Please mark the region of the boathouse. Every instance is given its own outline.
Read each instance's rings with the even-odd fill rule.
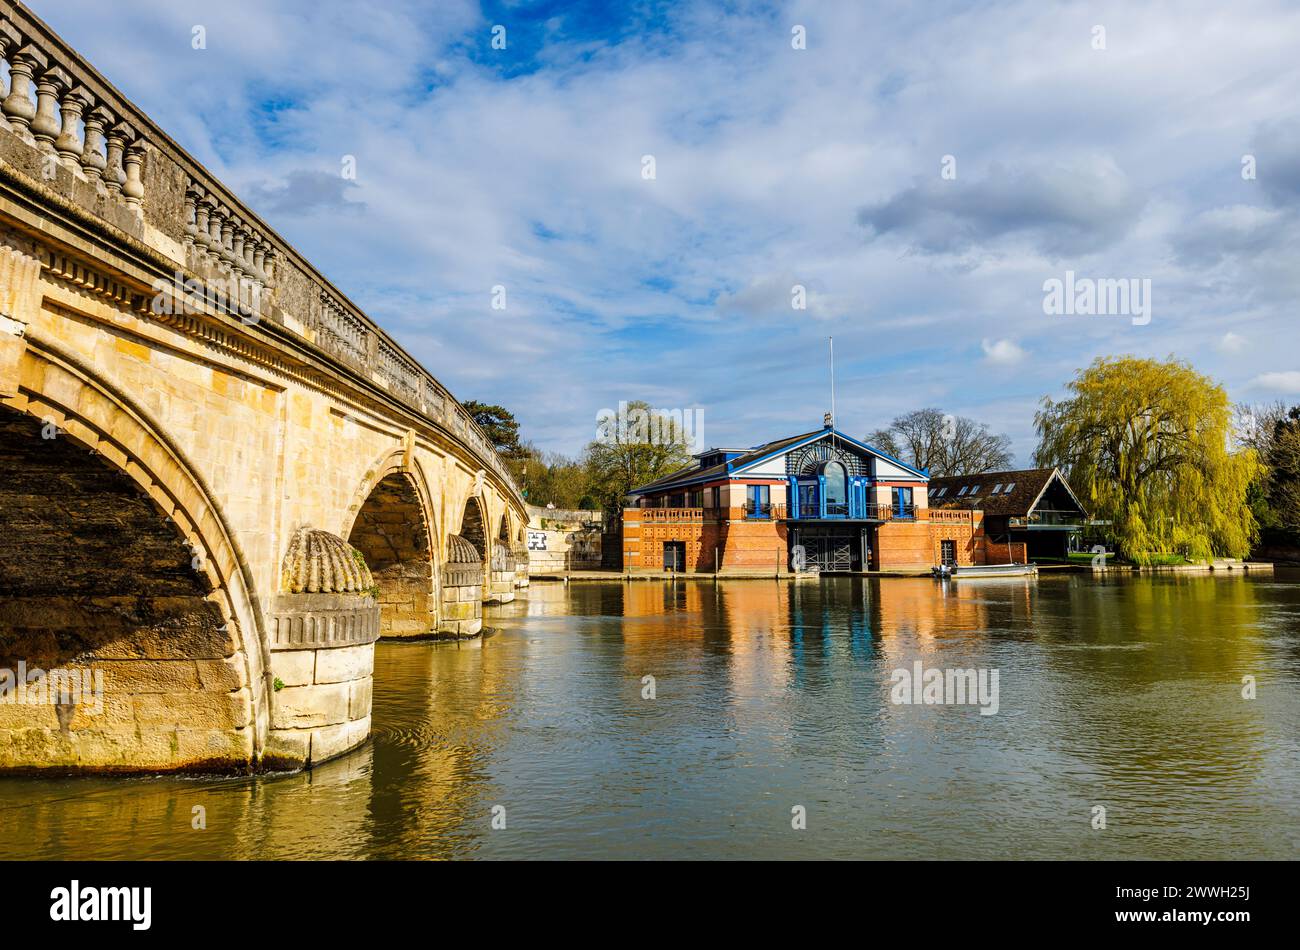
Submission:
[[[940,563],[972,564],[985,562],[981,512],[961,509],[933,510],[928,499],[929,474],[835,429],[827,418],[822,428],[747,448],[712,448],[695,456],[695,464],[636,489],[623,515],[622,551],[624,569],[631,571],[785,572],[804,565],[834,572],[926,569]]]
[[[1088,514],[1063,474],[1056,468],[1027,469],[930,479],[929,498],[932,506],[949,510],[979,510],[983,512],[984,530],[990,542],[1023,544],[1028,558],[1066,558],[1071,550],[1078,549],[1083,529],[1088,523]]]

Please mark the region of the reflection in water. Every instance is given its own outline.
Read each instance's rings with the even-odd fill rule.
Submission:
[[[479,645],[380,644],[376,654],[374,740],[360,751],[303,775],[241,779],[10,779],[0,782],[0,822],[23,829],[29,857],[418,858],[511,857],[1296,857],[1300,850],[1300,585],[1272,579],[1192,577],[1094,579],[1086,574],[944,584],[920,578],[538,585],[488,620],[502,632]],[[986,718],[974,707],[890,705],[889,674],[918,660],[928,667],[1000,670],[1000,712]],[[808,808],[808,830],[790,830],[793,805]],[[1090,829],[1091,807],[1107,807],[1108,829]],[[1243,675],[1258,677],[1258,699],[1241,699]],[[492,809],[505,808],[506,830],[491,830]],[[191,829],[196,805],[206,810],[206,830]],[[653,677],[655,698],[643,699],[644,677]]]

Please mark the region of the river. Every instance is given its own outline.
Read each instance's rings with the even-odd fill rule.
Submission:
[[[247,778],[10,778],[0,781],[0,827],[25,858],[1245,858],[1300,858],[1300,582],[1282,577],[1044,575],[1039,578],[939,584],[928,578],[539,584],[488,618],[498,632],[477,646],[379,643],[376,655],[372,741],[354,753],[304,774]],[[997,671],[997,712],[988,716],[975,704],[895,704],[892,675],[922,668]],[[1245,676],[1255,677],[1256,698],[1242,697]]]

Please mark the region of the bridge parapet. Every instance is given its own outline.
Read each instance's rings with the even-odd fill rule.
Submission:
[[[0,0],[0,59],[9,65],[10,83],[0,90],[0,180],[47,208],[53,205],[80,227],[88,225],[134,251],[144,264],[133,286],[97,274],[93,257],[59,256],[45,264],[158,319],[215,312],[240,320],[249,331],[264,321],[275,328],[277,338],[298,340],[306,353],[375,388],[419,414],[466,446],[483,469],[494,474],[522,512],[523,499],[490,440],[447,389],[290,245],[29,10],[16,0]]]

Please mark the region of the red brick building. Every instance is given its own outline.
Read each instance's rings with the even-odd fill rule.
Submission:
[[[984,563],[983,514],[976,510],[931,510],[928,495],[929,472],[920,471],[827,425],[822,429],[744,449],[712,448],[696,456],[696,464],[635,490],[635,504],[623,511],[623,568],[634,571],[788,571],[802,563],[828,571],[899,570],[925,569],[941,563],[969,564]]]

